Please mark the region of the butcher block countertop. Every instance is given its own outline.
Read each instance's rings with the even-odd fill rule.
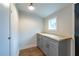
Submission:
[[[59,35],[53,34],[41,33],[36,33],[42,35],[55,40],[60,41],[70,39],[72,39],[72,37],[68,36]]]

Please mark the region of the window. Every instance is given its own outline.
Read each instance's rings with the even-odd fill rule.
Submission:
[[[48,29],[51,30],[56,30],[57,28],[57,21],[56,17],[54,18],[49,20],[48,23]]]

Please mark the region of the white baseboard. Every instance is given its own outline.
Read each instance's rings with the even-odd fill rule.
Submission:
[[[36,44],[34,45],[30,45],[26,47],[22,48],[20,48],[20,50],[30,48],[38,46]]]

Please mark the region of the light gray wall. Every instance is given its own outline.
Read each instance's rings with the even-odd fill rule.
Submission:
[[[73,14],[74,10],[71,4],[70,6],[66,7],[65,8],[58,11],[53,14],[52,14],[45,18],[44,26],[45,24],[44,28],[45,26],[44,31],[44,32],[51,33],[55,33],[61,35],[71,36],[74,40],[74,29],[73,31],[74,27],[74,20],[73,16],[74,18]],[[57,17],[57,31],[52,31],[48,30],[48,20],[54,17]],[[73,40],[71,40],[72,42],[71,43],[71,54],[75,55],[74,54],[74,47],[72,45],[74,45]],[[73,51],[72,49],[73,47]]]
[[[45,18],[45,27],[44,31],[50,33],[58,33],[56,34],[60,33],[58,34],[62,33],[60,34],[72,35],[72,7],[70,6],[71,7],[67,7],[63,9],[58,11],[59,12],[54,12],[56,13],[52,14]],[[53,17],[57,17],[57,31],[50,31],[48,28],[48,20],[52,19]]]
[[[20,10],[19,15],[19,26],[20,24],[19,29],[19,41],[20,41],[19,45],[20,49],[28,48],[33,47],[37,45],[36,42],[36,33],[41,32],[42,32],[43,28],[43,19],[39,16],[35,14],[25,13],[27,12],[21,12]]]
[[[9,34],[8,36],[9,32],[9,7],[5,6],[5,5],[0,3],[0,56],[9,56],[9,51],[10,53],[9,48],[9,42],[8,38]]]

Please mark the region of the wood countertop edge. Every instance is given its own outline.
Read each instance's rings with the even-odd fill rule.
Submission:
[[[56,41],[60,41],[67,40],[71,40],[72,38],[73,37],[65,36],[64,39],[60,39],[60,40],[55,39]],[[42,35],[51,39],[53,39],[55,38],[53,38],[49,36],[47,36],[42,33],[38,33],[36,34]],[[48,35],[49,35],[49,34],[48,33]]]

